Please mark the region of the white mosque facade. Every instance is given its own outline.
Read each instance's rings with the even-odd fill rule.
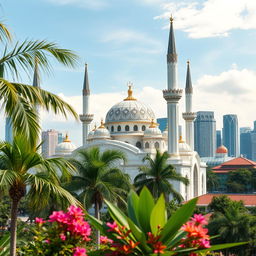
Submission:
[[[186,112],[182,115],[185,121],[186,127],[186,143],[182,138],[178,138],[179,115],[179,101],[184,91],[178,87],[177,76],[177,58],[172,18],[171,20],[167,57],[167,89],[163,90],[163,96],[167,103],[167,109],[168,121],[167,129],[162,133],[155,122],[156,118],[153,110],[135,97],[130,83],[127,97],[116,104],[107,112],[105,119],[98,128],[90,129],[90,125],[93,120],[93,114],[91,114],[89,109],[90,101],[90,92],[88,76],[87,65],[85,67],[85,72],[83,92],[83,114],[79,116],[83,127],[83,146],[80,148],[89,149],[97,146],[103,151],[108,149],[119,150],[125,154],[127,159],[126,163],[120,162],[120,166],[122,170],[130,175],[132,180],[138,173],[138,167],[144,165],[143,158],[148,154],[153,158],[157,149],[161,152],[168,151],[169,155],[168,163],[173,165],[178,173],[190,180],[188,187],[179,182],[174,183],[176,190],[180,192],[184,199],[188,200],[192,198],[206,193],[206,164],[200,160],[198,153],[194,151],[194,139],[193,122],[197,115],[192,110],[192,101],[193,91],[191,79],[189,61],[187,65],[187,72],[185,92],[186,102]],[[66,156],[74,151],[74,146],[68,138],[63,143],[58,145],[56,151],[57,155],[64,155]]]

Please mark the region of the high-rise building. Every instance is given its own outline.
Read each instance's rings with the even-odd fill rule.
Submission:
[[[50,130],[44,131],[42,133],[42,154],[46,157],[50,157],[54,155],[55,155],[55,149],[58,144],[63,141],[63,137],[62,133],[59,132],[55,130],[51,129]]]
[[[12,129],[11,118],[9,117],[6,118],[5,131],[5,141],[10,142],[12,141],[12,132],[13,134]]]
[[[217,130],[216,133],[216,147],[218,148],[222,145],[221,130]]]
[[[216,149],[216,122],[214,118],[214,112],[210,111],[199,111],[198,113],[197,111],[197,116],[194,122],[194,133],[195,149],[201,157],[209,157],[214,156]]]
[[[252,136],[253,138],[252,131],[250,127],[243,127],[241,128],[240,129],[240,152],[242,156],[248,159],[251,159],[252,161]]]
[[[237,115],[232,114],[228,114],[223,116],[223,142],[224,146],[226,146],[228,150],[228,155],[234,157],[238,157],[240,154],[240,149],[239,142],[240,138],[239,134],[238,123]]]

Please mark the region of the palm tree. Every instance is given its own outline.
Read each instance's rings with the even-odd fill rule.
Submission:
[[[5,142],[0,142],[0,188],[9,191],[9,196],[11,200],[11,219],[10,230],[11,234],[10,249],[10,256],[16,256],[16,237],[17,215],[18,207],[21,199],[27,194],[27,199],[31,207],[41,209],[46,205],[51,195],[53,195],[58,198],[69,202],[69,204],[77,204],[78,202],[71,194],[60,186],[60,179],[58,172],[62,174],[62,176],[68,178],[70,175],[71,164],[66,160],[59,158],[44,159],[36,150],[35,147],[30,146],[26,138],[21,136],[15,136],[13,140],[12,144]]]
[[[209,233],[211,235],[215,235],[219,236],[214,240],[216,244],[217,243],[224,243],[237,242],[248,241],[252,239],[250,239],[251,219],[251,215],[246,212],[241,210],[241,206],[238,204],[231,204],[222,212],[215,212],[212,216],[208,225]],[[245,248],[243,248],[241,255],[245,255]],[[227,250],[226,252],[228,256],[229,255]]]
[[[144,186],[147,186],[156,200],[163,192],[168,203],[169,199],[169,195],[172,194],[175,199],[180,203],[183,199],[180,193],[176,191],[170,181],[178,181],[188,186],[189,180],[177,173],[172,165],[166,163],[169,156],[167,152],[161,153],[157,150],[154,160],[148,155],[143,159],[144,163],[146,160],[150,166],[141,166],[139,169],[140,173],[135,177],[134,181],[134,185],[137,191],[141,191]]]
[[[54,58],[57,62],[73,68],[76,63],[78,58],[72,51],[65,49],[60,49],[56,43],[44,41],[30,41],[26,40],[20,43],[10,44],[12,38],[10,33],[4,24],[0,23],[0,41],[3,45],[2,54],[0,58],[0,106],[4,111],[5,115],[11,118],[14,134],[21,134],[27,137],[31,143],[31,145],[35,145],[39,134],[40,125],[39,125],[37,112],[34,106],[37,105],[47,110],[51,110],[55,113],[61,113],[66,116],[68,112],[76,118],[79,118],[72,107],[66,103],[59,97],[44,90],[27,85],[8,81],[4,77],[9,74],[14,78],[20,78],[19,70],[22,70],[31,75],[36,65],[38,65],[39,70],[43,71],[50,72],[51,68],[49,60],[50,56]]]
[[[96,219],[100,219],[100,210],[103,204],[103,200],[106,199],[112,202],[121,202],[125,203],[125,198],[129,192],[130,186],[129,176],[121,171],[118,167],[120,161],[125,161],[126,159],[125,155],[120,151],[114,150],[107,150],[101,153],[98,147],[87,150],[81,149],[77,151],[74,158],[70,160],[73,166],[75,166],[78,172],[78,175],[72,177],[72,181],[67,187],[71,192],[76,192],[77,196],[87,209],[94,205],[95,215]],[[96,241],[99,245],[99,232],[96,230]]]

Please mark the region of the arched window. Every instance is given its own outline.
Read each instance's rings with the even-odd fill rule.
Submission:
[[[142,126],[142,131],[145,131],[146,129],[145,125]]]
[[[185,199],[187,202],[188,198],[188,185],[185,185]],[[187,180],[188,178],[188,176],[186,175]]]
[[[193,175],[193,183],[194,197],[197,197],[198,195],[198,171],[196,166],[194,166]]]
[[[136,147],[141,148],[142,147],[141,142],[137,141],[139,142],[136,142]]]
[[[138,131],[138,126],[136,125],[134,125],[133,129],[134,131]]]
[[[114,126],[111,126],[111,132],[114,132]]]
[[[147,141],[145,144],[145,148],[148,149],[149,147],[149,143]]]
[[[121,127],[120,124],[117,128],[118,131],[121,131]]]
[[[158,149],[159,149],[160,146],[158,142],[155,142],[155,148]]]
[[[129,130],[129,125],[126,125],[125,127],[125,131],[129,131],[130,129]]]

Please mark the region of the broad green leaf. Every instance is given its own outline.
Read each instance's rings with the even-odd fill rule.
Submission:
[[[229,243],[225,244],[213,245],[209,248],[207,249],[203,249],[195,250],[195,253],[201,253],[213,251],[220,250],[228,248],[235,247],[247,244],[250,242],[240,242],[238,243]]]
[[[161,194],[151,213],[150,219],[150,223],[151,229],[153,234],[156,234],[158,230],[158,226],[160,226],[162,228],[165,226],[166,222],[167,215],[166,213],[165,204],[165,200],[163,194]]]
[[[180,208],[170,217],[162,231],[160,241],[161,241],[165,244],[168,244],[173,238],[180,229],[183,224],[188,221],[192,214],[195,208],[197,200],[197,198],[194,198]]]
[[[104,200],[104,201],[108,207],[108,210],[110,214],[114,221],[116,221],[119,225],[127,227],[129,226],[127,221],[127,217],[113,204],[106,200]]]
[[[180,230],[180,232],[179,230],[174,238],[173,236],[173,239],[169,241],[170,242],[166,244],[168,248],[178,247],[176,246],[181,243],[183,236],[184,238],[187,234],[187,232]]]
[[[105,233],[105,230],[104,230],[102,221],[99,220],[93,216],[88,214],[87,216],[86,214],[86,218],[89,219],[90,224],[93,226],[102,233],[106,234]]]
[[[145,233],[151,231],[150,224],[150,218],[152,210],[154,206],[154,200],[149,190],[145,187],[144,187],[141,192],[139,198],[138,211],[138,215],[139,223],[142,229]]]
[[[128,218],[127,220],[129,224],[129,226],[136,241],[136,242],[140,242],[139,248],[145,253],[150,253],[151,251],[150,247],[147,245],[146,240],[145,234],[141,231],[139,227],[138,227],[133,223],[131,219]]]
[[[138,210],[139,198],[137,194],[132,189],[129,193],[128,198],[128,216],[135,224],[139,226],[138,217]]]

